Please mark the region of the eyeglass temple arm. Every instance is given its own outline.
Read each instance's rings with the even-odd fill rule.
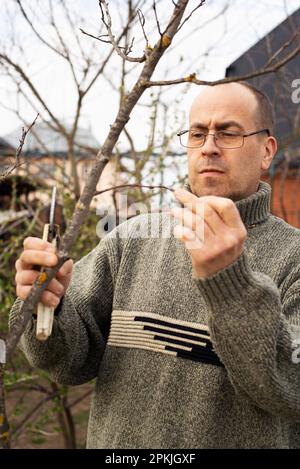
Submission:
[[[178,135],[179,137],[188,132],[190,131],[188,130],[182,130],[184,131],[179,131],[181,132],[177,133],[177,137]]]
[[[245,134],[241,135],[244,137],[250,136],[264,132],[267,132],[268,136],[270,136],[270,132],[269,129],[263,129],[261,130]]]

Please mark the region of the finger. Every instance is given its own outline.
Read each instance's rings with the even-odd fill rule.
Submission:
[[[185,246],[188,250],[201,249],[203,246],[203,241],[200,240],[196,235],[196,233],[189,228],[181,225],[177,225],[174,227],[173,234],[174,232],[174,237],[178,239],[185,244]]]
[[[189,209],[193,213],[205,220],[204,232],[208,235],[211,234],[210,230],[215,235],[220,233],[224,228],[224,222],[218,213],[215,209],[210,203],[210,196],[198,197],[188,191],[184,190],[177,190],[175,193],[176,196],[181,202],[184,206],[184,208]],[[206,230],[208,226],[210,231]],[[214,197],[217,199],[218,197]]]
[[[27,270],[21,269],[23,270],[18,270],[15,276],[15,280],[16,284],[25,285],[32,285],[35,281],[39,274],[39,272],[34,270]]]
[[[180,221],[183,226],[186,226],[197,233],[197,235],[200,239],[204,239],[205,229],[210,231],[207,234],[213,235],[215,234],[207,222],[204,218],[204,215],[200,216],[196,215],[190,210],[186,208],[173,207],[170,212],[172,216]]]
[[[69,259],[64,263],[57,273],[56,276],[58,279],[62,279],[63,278],[71,275],[73,270],[73,265],[74,263],[72,259]]]
[[[211,204],[209,200],[204,200],[206,201],[201,200],[201,204],[202,202],[204,206],[203,213],[204,219],[216,236],[221,236],[228,227],[220,216]]]
[[[180,203],[185,204],[191,204],[193,205],[198,203],[199,197],[183,188],[179,188],[174,191],[174,195],[175,197]]]
[[[238,210],[234,202],[230,199],[221,197],[213,196],[206,196],[200,199],[205,199],[204,201],[215,211],[226,225],[231,228],[240,228],[242,221]]]
[[[23,242],[24,250],[40,250],[42,251],[46,250],[50,252],[54,252],[56,251],[56,247],[51,243],[42,239],[34,237],[26,237]]]
[[[200,201],[209,204],[211,208],[215,210],[219,216],[227,226],[234,228],[240,227],[241,223],[241,218],[238,210],[234,202],[230,199],[222,197],[216,196],[208,196],[198,197],[186,190],[182,189],[177,189],[174,193],[177,200],[178,200],[185,205],[189,203],[189,208],[196,213],[197,209],[197,203]]]
[[[52,267],[56,265],[58,260],[57,256],[53,252],[36,250],[26,250],[21,253],[20,258],[21,264],[19,265],[21,269],[29,270],[34,265],[36,265],[48,267]]]
[[[25,262],[20,259],[20,258],[15,262],[15,266],[16,272],[19,272],[23,270],[33,270],[32,267],[32,265],[24,263]]]
[[[183,207],[181,208],[186,208],[196,214],[200,214],[203,210],[203,208],[199,203],[201,199],[193,194],[183,189],[177,189],[174,193],[174,194],[176,198],[180,203]]]
[[[181,219],[183,224],[187,226],[196,231],[198,237],[202,240],[208,237],[215,236],[221,237],[225,235],[225,229],[228,228],[220,217],[212,207],[211,208],[208,202],[204,203],[199,198],[197,210],[198,215],[188,209],[181,209],[177,207],[172,208],[171,211]],[[186,218],[183,220],[182,212],[186,212]]]
[[[46,290],[42,293],[41,297],[41,301],[44,305],[52,307],[56,307],[59,303],[60,301],[60,297],[56,296],[55,294],[47,290]],[[28,296],[32,286],[27,286],[22,285],[24,286],[17,286],[17,292],[16,290],[17,295],[21,300],[25,301]]]
[[[21,286],[32,286],[35,281],[40,274],[40,272],[32,271],[33,270],[25,271],[27,270],[20,272],[18,272],[15,277],[16,283],[16,284]],[[64,287],[56,278],[52,279],[47,287],[47,290],[51,291],[53,293],[58,296],[62,296],[64,293]]]

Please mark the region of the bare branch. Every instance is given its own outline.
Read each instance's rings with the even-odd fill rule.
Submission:
[[[51,111],[47,105],[45,101],[41,96],[38,91],[35,87],[30,79],[20,65],[19,65],[11,60],[6,54],[0,53],[0,61],[1,59],[13,68],[21,77],[26,83],[31,90],[33,94],[37,99],[49,115],[51,119],[55,122],[57,126],[60,130],[63,135],[67,134],[66,130],[64,127],[54,115]]]
[[[16,168],[21,166],[22,162],[20,162],[20,158],[25,141],[27,135],[30,131],[34,125],[36,121],[39,116],[39,114],[38,113],[34,120],[28,128],[26,131],[23,126],[22,130],[22,134],[20,139],[20,143],[15,155],[15,161],[13,165],[2,174],[0,174],[0,182],[1,182],[7,178]]]
[[[9,428],[9,423],[7,418],[5,406],[4,377],[4,367],[2,363],[0,363],[0,409],[1,413],[0,430],[0,449],[9,449],[10,447],[10,440],[9,435],[10,437]]]
[[[55,21],[53,10],[52,2],[50,1],[51,8],[50,9],[50,13],[51,25],[54,29],[60,43],[63,49],[65,54],[64,57],[67,61],[70,67],[72,75],[78,91],[80,91],[79,88],[79,83],[75,72],[75,68],[73,62],[72,62],[70,53],[66,44],[59,30]]]
[[[163,36],[163,34],[160,28],[160,24],[158,18],[156,6],[156,4],[155,0],[153,0],[153,7],[156,23],[158,31],[161,37]]]
[[[53,46],[47,41],[43,38],[33,25],[24,9],[23,4],[22,6],[21,0],[16,0],[16,1],[20,8],[22,14],[26,21],[29,25],[32,30],[41,42],[48,47],[54,52],[59,55],[65,59],[67,58],[64,53],[63,53]]]
[[[174,192],[174,189],[163,185],[152,185],[134,184],[124,184],[116,186],[115,186],[98,191],[97,190],[94,194],[94,196],[96,196],[108,191],[113,190],[121,189],[127,187],[136,187],[152,189],[158,188],[163,189],[170,190],[168,191]]]
[[[229,8],[229,1],[231,0],[228,0],[228,3],[225,4],[220,11],[219,11],[213,16],[202,23],[197,23],[196,27],[191,30],[180,40],[180,44],[182,44],[185,40],[190,39],[191,35],[200,30],[203,30],[206,26],[225,14],[226,12]],[[173,49],[169,49],[168,52],[171,50]]]
[[[110,158],[115,145],[123,129],[130,117],[131,112],[146,89],[144,83],[149,81],[158,63],[172,41],[187,6],[189,0],[179,0],[177,5],[174,10],[166,29],[166,35],[169,41],[161,41],[156,45],[145,63],[137,81],[122,103],[114,123],[111,127],[108,135],[102,147],[88,176],[88,180],[83,189],[71,221],[61,242],[58,253],[58,263],[54,268],[46,269],[43,273],[43,282],[39,275],[30,292],[20,309],[19,316],[19,320],[13,324],[6,339],[6,343],[7,359],[9,360],[39,300],[42,293],[47,287],[49,283],[64,263],[69,257],[69,251],[78,234],[80,227],[84,221],[88,212],[90,204],[95,194],[97,184],[103,170]]]
[[[189,19],[190,19],[194,12],[202,6],[203,6],[206,0],[201,0],[200,2],[191,12],[185,19],[179,27],[178,30],[178,32]]]
[[[126,48],[125,47],[126,53],[127,54],[128,54],[132,52],[133,44],[135,39],[134,36],[131,40],[131,41],[130,45]]]
[[[86,61],[86,57],[84,51],[84,50],[79,39],[78,32],[76,31],[75,22],[71,20],[69,9],[68,11],[67,5],[65,1],[63,1],[60,3],[65,12],[65,15],[69,24],[70,28],[73,32],[76,40],[76,42],[80,50],[82,56]]]
[[[93,393],[93,389],[91,389],[87,391],[82,395],[80,396],[76,399],[70,403],[69,403],[67,407],[70,409],[75,406],[80,402]]]
[[[143,33],[146,43],[147,47],[149,43],[144,27],[145,25],[145,18],[141,10],[138,8],[137,10],[139,21],[140,22]]]
[[[132,62],[137,62],[141,63],[145,61],[146,59],[146,55],[144,54],[143,56],[139,57],[129,57],[128,55],[129,51],[127,51],[123,52],[122,49],[117,43],[111,29],[112,24],[111,17],[109,11],[108,4],[106,0],[99,0],[99,5],[101,12],[101,18],[106,28],[108,33],[109,41],[107,42],[111,43],[114,49],[118,54],[121,57],[125,60]],[[97,39],[101,40],[100,38]]]
[[[214,81],[200,80],[196,78],[196,74],[193,73],[183,78],[173,80],[151,81],[146,81],[142,84],[147,87],[156,86],[165,86],[178,84],[190,82],[199,85],[213,86],[225,83],[235,82],[242,81],[259,76],[275,72],[278,70],[295,57],[300,53],[300,45],[289,54],[283,59],[271,67],[262,68],[253,72],[248,73],[244,75],[233,77],[228,77],[218,80]]]
[[[89,33],[88,33],[81,28],[78,29],[84,34],[92,38],[100,41],[106,43],[111,44],[111,41],[109,40],[105,40],[101,38],[105,37],[108,37],[108,35],[105,35],[95,36]],[[123,47],[119,46],[117,46],[121,49]]]
[[[300,34],[300,27],[292,36],[289,40],[288,40],[270,57],[268,61],[265,65],[265,68],[269,67],[270,65],[280,53],[290,45]]]
[[[25,416],[12,432],[13,435],[16,436],[18,435],[25,424],[32,416],[37,410],[47,402],[52,400],[59,395],[59,392],[55,392],[57,393],[52,393],[47,396],[42,398]]]

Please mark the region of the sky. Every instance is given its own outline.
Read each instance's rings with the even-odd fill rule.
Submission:
[[[285,19],[287,14],[300,7],[300,0],[220,0],[207,0],[205,5],[196,11],[177,36],[172,47],[153,75],[153,79],[175,79],[196,71],[198,77],[210,80],[223,78],[227,66],[278,24]],[[68,122],[74,115],[76,98],[69,71],[53,52],[35,42],[29,29],[22,18],[16,14],[15,0],[1,0],[1,5],[5,5],[11,17],[11,24],[3,14],[0,19],[0,49],[11,50],[14,58],[20,62],[56,115]],[[120,58],[116,56],[109,69],[106,79],[99,82],[87,97],[80,125],[90,129],[99,144],[103,142],[118,110],[118,95],[111,86],[119,87]],[[184,84],[163,89],[162,99],[167,111],[167,125],[172,132],[186,121],[188,106],[199,91],[199,87],[192,86],[187,90]],[[22,126],[20,119],[7,109],[16,105],[15,87],[0,72],[0,102],[7,108],[0,108],[0,136],[4,137],[14,129]],[[138,149],[142,149],[149,135],[150,110],[147,106],[151,101],[151,93],[156,94],[157,90],[151,89],[145,93],[140,105],[133,111],[128,127],[133,136]],[[98,0],[68,0],[78,13],[78,26],[96,35],[100,22]],[[38,30],[47,37],[54,37],[53,32],[40,18],[38,12],[39,5],[48,3],[35,0],[22,0]],[[158,37],[157,31],[153,27],[154,16],[151,7],[152,1],[148,0],[143,10],[146,18],[146,28],[150,43],[154,43]],[[98,48],[94,56],[96,60],[105,54],[109,46],[82,35],[80,41],[83,48],[93,47]],[[120,27],[120,16],[114,9],[117,4],[121,5],[121,16],[126,14],[126,9],[120,0],[111,0],[110,5],[113,15],[116,36]],[[169,15],[172,7],[172,0],[160,0],[156,6],[161,22]],[[136,37],[133,55],[141,55],[144,44],[141,40],[141,29],[138,25],[132,34]],[[24,53],[16,55],[10,43],[12,23]],[[19,101],[20,108],[29,123],[36,115],[29,106]],[[134,83],[137,77],[138,67],[129,74],[127,89]],[[224,8],[225,4],[229,5],[224,14],[211,21]],[[126,140],[121,137],[119,145],[121,149],[127,146]],[[77,45],[72,43],[73,50],[75,55]],[[192,9],[198,2],[191,0]]]

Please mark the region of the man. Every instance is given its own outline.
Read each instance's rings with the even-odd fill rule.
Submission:
[[[271,107],[265,96],[247,84],[232,83],[208,88],[192,103],[189,132],[181,132],[180,138],[188,153],[189,190],[176,191],[176,197],[181,206],[172,209],[171,214],[141,215],[122,224],[104,238],[94,250],[75,265],[71,280],[71,261],[66,262],[42,299],[45,304],[58,306],[52,335],[45,343],[35,340],[35,318],[28,326],[22,338],[21,346],[31,364],[46,370],[56,382],[76,385],[97,377],[89,421],[87,447],[95,448],[300,448],[300,366],[295,345],[299,339],[300,321],[300,231],[269,213],[271,187],[260,180],[261,171],[268,168],[276,151]],[[24,250],[16,265],[17,300],[11,312],[11,323],[17,320],[21,300],[25,299],[37,274],[32,271],[33,264],[52,266],[57,262],[51,246],[38,239],[26,238]],[[136,236],[137,226],[147,229],[151,221],[152,237]],[[158,219],[160,235],[152,229]],[[174,235],[166,236],[170,226],[174,228]]]

